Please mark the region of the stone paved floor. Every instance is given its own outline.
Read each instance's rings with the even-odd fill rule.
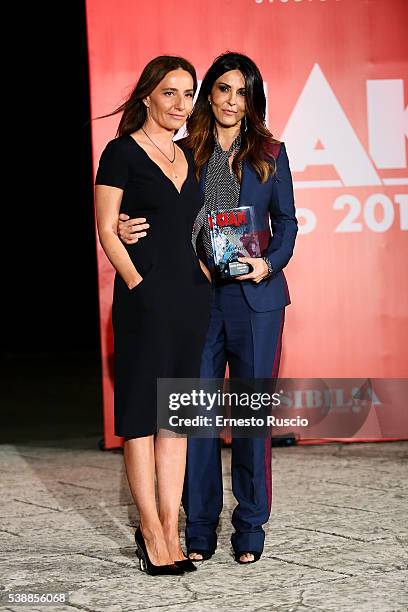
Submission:
[[[259,562],[246,568],[233,562],[229,545],[230,529],[229,517],[234,504],[228,475],[229,449],[223,451],[226,496],[220,531],[219,549],[212,559],[200,565],[198,572],[178,578],[146,576],[139,571],[134,552],[133,535],[137,517],[127,489],[121,452],[99,452],[96,437],[73,440],[0,446],[0,506],[1,590],[4,610],[84,611],[118,612],[140,610],[182,612],[300,611],[373,612],[403,611],[408,609],[407,568],[408,523],[407,518],[407,467],[408,443],[393,443],[309,446],[273,449],[273,514],[268,526],[265,553]],[[7,593],[69,593],[69,603],[45,606],[5,604]]]

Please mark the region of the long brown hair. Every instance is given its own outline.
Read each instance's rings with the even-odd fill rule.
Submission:
[[[111,113],[102,117],[109,117],[121,112],[123,113],[118,127],[116,136],[122,136],[131,134],[141,128],[144,124],[147,118],[147,108],[143,101],[157,86],[169,72],[181,68],[190,74],[193,80],[193,90],[196,91],[197,87],[197,80],[195,68],[189,61],[181,57],[164,55],[152,59],[144,68],[133,90],[125,102]]]
[[[208,101],[208,97],[216,80],[225,73],[232,70],[240,70],[245,80],[245,96],[246,108],[245,121],[241,120],[241,146],[232,163],[232,168],[240,180],[239,162],[245,159],[252,165],[262,183],[276,172],[276,164],[271,152],[273,144],[280,144],[272,135],[265,125],[266,103],[262,77],[258,68],[254,62],[246,56],[235,52],[228,52],[217,57],[205,75],[192,113],[187,123],[188,136],[185,144],[192,149],[195,161],[197,179],[200,175],[203,167],[209,159],[213,151],[215,142],[215,118]]]

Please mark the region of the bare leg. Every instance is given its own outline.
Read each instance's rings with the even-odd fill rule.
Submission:
[[[154,565],[164,565],[173,563],[173,559],[169,553],[157,509],[155,495],[155,469],[154,436],[129,439],[124,444],[124,458],[126,471],[130,489],[140,516],[140,525],[150,559]]]
[[[187,439],[184,437],[168,437],[168,435],[161,434],[157,437],[155,449],[157,482],[159,502],[159,515],[167,545],[172,560],[182,560],[186,558],[182,552],[179,535],[178,524],[178,519],[184,480],[187,446]]]

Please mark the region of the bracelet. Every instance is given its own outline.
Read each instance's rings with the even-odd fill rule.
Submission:
[[[268,273],[266,277],[265,276],[263,280],[264,280],[268,279],[273,273],[273,268],[270,260],[266,257],[261,258],[264,260],[267,265],[268,269]]]

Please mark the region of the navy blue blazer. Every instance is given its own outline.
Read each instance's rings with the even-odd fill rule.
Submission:
[[[256,227],[266,238],[261,245],[262,255],[267,257],[271,263],[274,272],[268,279],[257,284],[249,281],[242,281],[245,296],[250,306],[254,311],[263,312],[283,308],[290,303],[289,292],[283,270],[292,256],[298,227],[295,211],[292,179],[286,149],[284,143],[273,145],[272,151],[276,160],[276,174],[270,177],[265,183],[261,183],[255,171],[247,161],[243,162],[239,202],[239,206],[253,206],[255,211]],[[200,191],[204,194],[207,163],[202,170],[200,181]]]

